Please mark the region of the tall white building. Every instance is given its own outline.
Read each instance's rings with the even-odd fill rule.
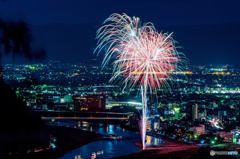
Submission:
[[[192,104],[192,119],[193,121],[198,119],[198,104],[194,104],[193,106]]]

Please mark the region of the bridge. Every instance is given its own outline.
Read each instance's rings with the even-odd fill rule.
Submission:
[[[41,117],[42,120],[129,120],[129,117]]]
[[[128,121],[132,113],[125,113],[107,112],[81,112],[77,113],[57,112],[52,113],[54,112],[47,113],[45,112],[41,114],[41,119],[44,120],[75,120],[92,121]]]

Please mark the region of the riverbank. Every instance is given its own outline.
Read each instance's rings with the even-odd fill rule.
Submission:
[[[191,144],[181,144],[167,141],[166,144],[164,144],[158,147],[153,147],[145,149],[147,150],[142,150],[136,153],[128,154],[130,155],[120,156],[113,159],[147,159],[151,158],[172,159],[224,159],[228,158],[229,159],[234,159],[238,157],[235,154],[227,153],[224,154],[224,152],[231,152],[236,153],[237,151],[236,147],[227,147],[229,148],[219,147],[202,146]],[[214,152],[212,151],[217,152],[214,154],[209,152]],[[217,154],[218,151],[220,153],[218,154]]]
[[[104,135],[105,137],[93,142],[89,143],[71,151],[67,152],[62,158],[63,159],[73,159],[77,156],[81,156],[82,158],[86,159],[95,154],[97,158],[101,159],[110,158],[131,154],[139,151],[139,149],[136,145],[136,143],[141,140],[140,139],[139,135],[135,132],[129,131],[123,128],[118,125],[108,124],[102,125],[104,124],[97,124],[91,125],[86,124],[83,128]],[[91,127],[86,128],[87,125]]]
[[[48,126],[43,126],[41,129],[32,131],[20,131],[11,133],[7,132],[5,133],[1,132],[0,147],[1,148],[0,155],[1,159],[17,159],[21,158],[30,159],[52,159],[57,158],[61,156],[67,152],[84,145],[88,143],[96,140],[102,137],[102,136],[93,132],[90,132],[78,129],[62,127]],[[54,145],[50,146],[50,142],[54,139]]]
[[[51,159],[56,158],[61,156],[67,152],[71,150],[75,149],[84,145],[90,142],[92,142],[101,138],[102,136],[102,135],[92,132],[82,130],[73,128],[59,127],[49,126],[48,125],[47,130],[50,134],[56,138],[56,149],[51,151],[47,155],[47,157],[45,153],[44,159],[48,158]],[[42,157],[38,158],[36,159],[42,159]]]
[[[211,156],[209,156],[209,151],[205,150],[201,150],[204,151],[200,154],[199,150],[185,150],[173,152],[167,153],[165,153],[160,150],[156,150],[158,149],[154,150],[144,150],[137,153],[132,154],[124,156],[122,156],[114,158],[115,159],[146,159],[153,158],[170,159],[203,159],[201,158],[207,159]]]

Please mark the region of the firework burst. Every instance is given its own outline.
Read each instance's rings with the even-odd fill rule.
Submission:
[[[115,80],[120,78],[126,87],[139,86],[141,87],[143,109],[142,114],[142,132],[143,148],[145,148],[146,122],[147,118],[147,92],[160,87],[167,84],[167,82],[172,76],[173,72],[178,68],[178,64],[181,60],[181,55],[176,50],[175,42],[172,37],[172,34],[157,32],[153,24],[151,23],[146,23],[141,25],[139,17],[130,17],[125,14],[117,14],[115,13],[105,20],[102,27],[98,29],[97,34],[98,43],[95,52],[105,51],[105,55],[103,61],[103,67],[113,59],[114,59],[113,65],[114,67],[113,75],[111,81]]]

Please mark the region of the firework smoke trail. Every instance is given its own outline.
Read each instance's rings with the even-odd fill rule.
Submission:
[[[145,147],[146,128],[147,116],[147,92],[152,93],[152,89],[157,89],[167,84],[168,79],[173,77],[172,73],[178,69],[178,64],[181,60],[181,54],[176,51],[175,42],[171,36],[172,34],[157,32],[153,24],[151,23],[140,24],[140,19],[137,17],[130,17],[125,14],[118,14],[114,13],[105,20],[102,27],[99,28],[96,35],[98,42],[95,52],[105,51],[105,55],[102,63],[103,67],[113,59],[114,70],[113,75],[110,81],[121,79],[124,85],[124,89],[127,87],[140,86],[141,90],[143,108],[142,109],[142,124],[141,129],[143,150]]]

